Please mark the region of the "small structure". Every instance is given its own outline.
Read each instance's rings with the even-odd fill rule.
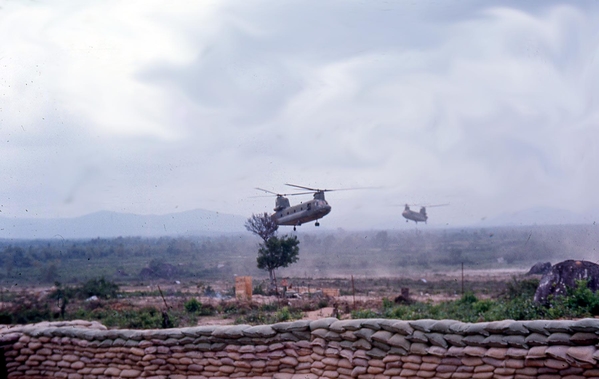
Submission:
[[[235,278],[235,297],[240,300],[245,300],[252,301],[252,276],[239,276]]]

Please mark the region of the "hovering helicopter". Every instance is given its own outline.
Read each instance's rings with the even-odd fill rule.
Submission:
[[[405,218],[407,223],[410,220],[414,221],[417,225],[418,222],[424,222],[426,225],[428,217],[426,211],[426,207],[424,206],[421,207],[419,212],[411,210],[409,205],[405,204],[404,212],[403,210],[402,215]],[[436,207],[449,205],[448,203],[446,204],[429,205],[428,207]]]
[[[315,226],[320,226],[318,220],[330,213],[331,207],[325,199],[325,192],[337,191],[334,189],[318,189],[291,184],[285,184],[289,186],[306,190],[309,192],[304,192],[285,194],[281,194],[260,188],[255,188],[257,189],[277,196],[276,198],[274,212],[270,217],[279,225],[284,225],[293,226],[296,231],[296,227],[308,222],[315,221]],[[304,195],[307,194],[313,194],[312,200],[291,206],[289,200],[286,196]]]

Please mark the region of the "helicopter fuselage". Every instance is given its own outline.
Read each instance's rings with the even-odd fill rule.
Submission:
[[[424,208],[422,208],[420,212],[418,212],[411,210],[406,205],[406,209],[402,212],[402,217],[406,218],[406,222],[409,220],[416,222],[414,223],[423,222],[427,222],[428,217]]]
[[[314,199],[309,201],[280,209],[271,215],[271,218],[279,225],[298,226],[308,222],[315,221],[329,214],[331,210],[331,206],[323,199]]]

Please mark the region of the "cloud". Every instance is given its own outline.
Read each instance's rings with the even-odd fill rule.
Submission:
[[[0,12],[0,104],[1,140],[10,156],[0,167],[9,177],[4,190],[16,210],[33,201],[41,211],[78,214],[101,209],[156,213],[200,207],[230,213],[246,214],[271,208],[270,201],[248,200],[255,186],[281,191],[284,182],[320,187],[383,186],[380,192],[352,191],[335,193],[331,224],[358,219],[389,226],[398,212],[389,208],[390,203],[451,201],[460,211],[437,209],[440,219],[458,223],[508,210],[559,203],[577,210],[599,206],[593,195],[598,179],[588,173],[597,171],[596,123],[599,76],[597,61],[599,35],[594,23],[599,11],[593,3],[575,6],[532,2],[508,6],[504,3],[364,2],[262,2],[249,5],[223,1],[180,4],[104,2],[81,3],[66,1],[51,5],[11,4]]]

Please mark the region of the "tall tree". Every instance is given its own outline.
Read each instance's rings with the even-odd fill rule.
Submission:
[[[252,214],[252,216],[246,220],[245,224],[245,228],[249,231],[259,236],[266,243],[270,238],[275,236],[278,229],[278,226],[274,220],[266,213],[262,215],[256,214]]]
[[[299,260],[299,241],[296,236],[285,236],[280,238],[273,236],[263,243],[260,246],[257,259],[258,268],[266,270],[269,272],[270,281],[276,292],[277,285],[275,271],[277,268],[286,267]]]

